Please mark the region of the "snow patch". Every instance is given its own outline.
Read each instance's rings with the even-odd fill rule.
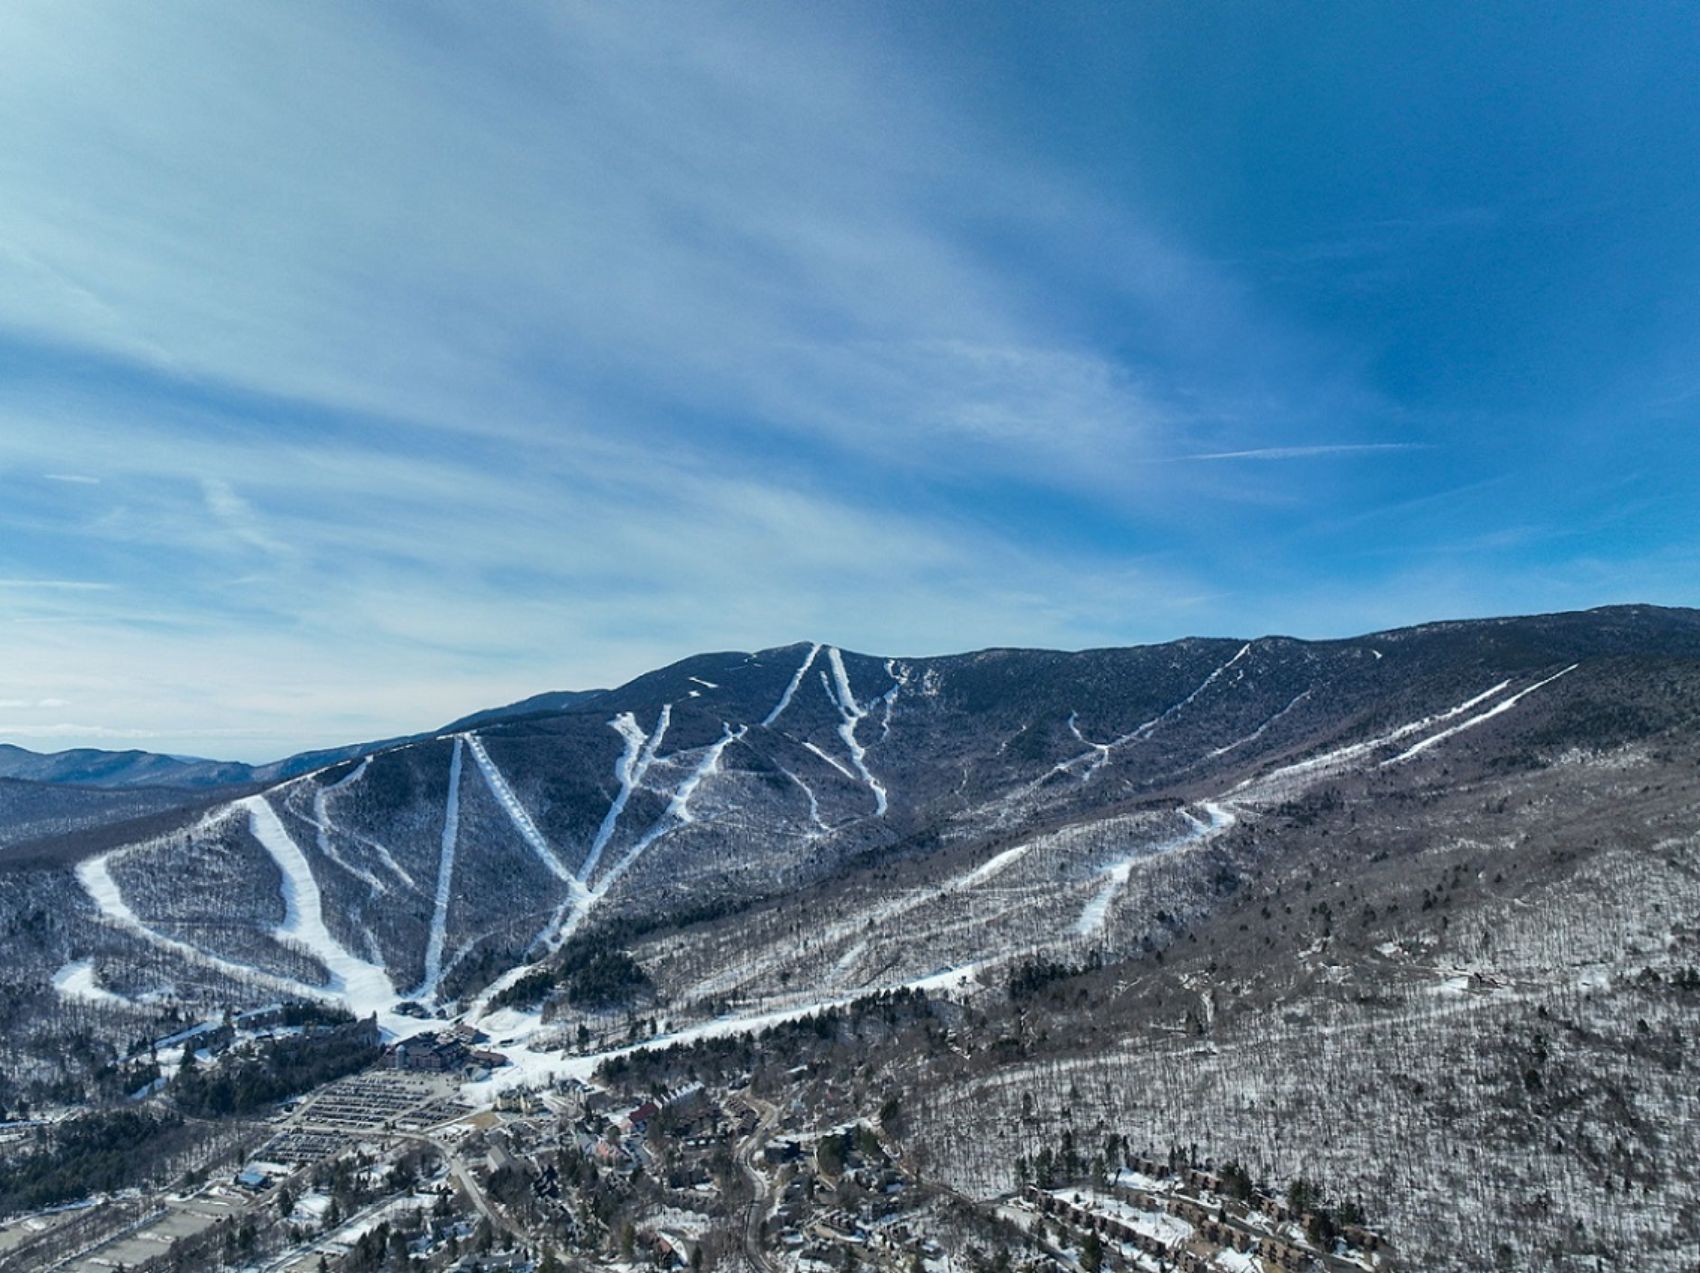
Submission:
[[[65,964],[52,975],[52,986],[67,1001],[78,1001],[111,1007],[134,1007],[132,1001],[99,985],[95,977],[92,959],[82,959]]]

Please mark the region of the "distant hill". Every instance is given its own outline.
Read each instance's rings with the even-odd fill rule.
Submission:
[[[103,788],[161,787],[195,791],[281,781],[349,759],[353,759],[441,734],[479,727],[519,717],[563,712],[589,704],[607,690],[544,692],[508,705],[478,711],[434,731],[299,753],[277,761],[258,764],[169,755],[134,749],[121,751],[82,748],[53,753],[40,753],[9,744],[0,744],[0,779]]]
[[[438,732],[447,733],[476,728],[501,721],[522,717],[564,713],[593,705],[596,700],[605,696],[610,691],[598,689],[582,691],[551,691],[538,694],[504,706],[482,710],[455,720]]]

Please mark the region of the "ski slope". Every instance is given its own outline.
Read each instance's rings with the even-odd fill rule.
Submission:
[[[1527,696],[1544,687],[1553,683],[1576,669],[1579,664],[1573,664],[1555,674],[1514,694],[1480,714],[1419,742],[1400,754],[1381,763],[1383,768],[1408,761],[1440,743],[1478,726],[1510,709]]]
[[[441,982],[443,950],[446,938],[446,924],[459,831],[459,801],[463,759],[463,740],[457,737],[452,750],[439,857],[434,904],[421,984],[412,997],[416,999],[434,998]]]
[[[1074,930],[1078,937],[1092,937],[1102,932],[1107,922],[1111,907],[1131,876],[1133,868],[1142,859],[1173,853],[1196,846],[1234,825],[1238,818],[1229,808],[1218,802],[1206,801],[1201,804],[1209,820],[1204,822],[1185,809],[1180,812],[1189,824],[1189,829],[1177,837],[1151,845],[1141,845],[1102,871],[1104,883],[1083,908]]]
[[[285,911],[284,921],[273,931],[278,939],[300,943],[329,970],[332,979],[327,989],[342,998],[357,1017],[391,1010],[399,996],[384,969],[352,954],[330,932],[324,921],[322,894],[305,855],[286,830],[272,805],[262,796],[254,795],[236,803],[249,814],[249,831],[279,867]]]
[[[669,728],[672,704],[668,703],[661,708],[654,731],[646,736],[631,713],[622,713],[609,723],[624,738],[625,748],[614,766],[618,788],[578,873],[580,882],[590,882],[632,793],[641,785]]]
[[[819,643],[813,643],[803,662],[793,676],[776,704],[761,723],[765,727],[773,726],[791,703],[797,690],[822,648]]]
[[[251,982],[281,993],[319,999],[331,997],[328,991],[208,952],[160,932],[144,923],[127,902],[110,870],[110,860],[126,850],[115,851],[79,862],[75,869],[77,879],[108,925],[190,962],[206,967],[238,982]]]
[[[489,756],[477,734],[470,732],[457,736],[465,740],[491,792],[525,842],[542,864],[559,879],[578,890],[583,888],[576,875],[566,867],[538,829],[501,772]]]
[[[846,747],[853,765],[874,796],[876,817],[884,817],[888,808],[888,798],[886,790],[872,774],[865,762],[865,749],[856,739],[856,727],[869,714],[857,702],[851,689],[841,653],[836,647],[828,647],[827,656],[832,678],[827,692],[842,716],[838,732]]]

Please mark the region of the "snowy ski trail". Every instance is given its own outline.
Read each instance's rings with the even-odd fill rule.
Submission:
[[[1255,741],[1266,733],[1268,729],[1310,698],[1312,690],[1308,689],[1297,696],[1283,708],[1270,717],[1251,733],[1235,741],[1207,753],[1205,759],[1214,759]]]
[[[811,819],[819,833],[827,833],[830,829],[821,818],[818,801],[815,792],[799,776],[790,770],[780,767],[780,771],[795,784],[802,789],[808,800]]]
[[[1394,743],[1466,713],[1505,690],[1511,683],[1506,679],[1458,705],[1402,725],[1387,733],[1361,742],[1345,745],[1313,757],[1274,769],[1266,774],[1245,779],[1230,790],[1229,795],[1254,799],[1281,792],[1283,784],[1350,763]]]
[[[881,734],[880,741],[884,742],[890,736],[892,713],[896,700],[902,689],[908,686],[911,674],[910,668],[905,664],[899,664],[889,658],[885,663],[885,670],[895,683],[881,698],[884,708],[881,724]]]
[[[390,888],[374,874],[345,859],[332,843],[331,836],[332,829],[328,805],[330,795],[359,779],[370,765],[367,757],[349,774],[329,787],[317,786],[313,798],[314,822],[317,848],[325,858],[361,880],[379,894],[387,894]]]
[[[791,679],[778,702],[761,723],[763,727],[771,727],[790,704],[797,690],[822,648],[819,643],[814,643],[805,659]]]
[[[577,889],[582,889],[582,885],[574,873],[567,869],[538,829],[501,772],[489,756],[477,734],[469,732],[458,737],[464,738],[489,788],[515,828],[543,865],[559,879]]]
[[[421,984],[411,997],[415,999],[435,998],[442,976],[442,958],[446,935],[446,923],[458,837],[459,797],[463,763],[463,739],[456,737],[451,755],[444,823],[441,839],[433,912]]]
[[[1101,932],[1107,921],[1111,905],[1130,878],[1134,865],[1145,859],[1170,854],[1196,845],[1233,825],[1238,819],[1228,808],[1218,802],[1204,801],[1201,806],[1211,820],[1202,822],[1187,809],[1180,812],[1190,825],[1190,830],[1168,840],[1139,848],[1103,870],[1104,884],[1083,909],[1074,929],[1076,936],[1089,937]]]
[[[362,1017],[378,1011],[388,1011],[398,996],[385,970],[353,955],[330,932],[324,921],[322,895],[307,859],[283,825],[274,808],[263,796],[254,795],[236,803],[248,813],[250,831],[280,869],[285,918],[273,932],[278,939],[298,942],[324,964],[331,974],[331,991],[341,995],[354,1015]]]
[[[1077,726],[1077,713],[1070,713],[1069,727],[1074,736],[1093,750],[1058,763],[1043,777],[1028,785],[1023,794],[1036,790],[1046,779],[1057,773],[1072,774],[1076,766],[1084,762],[1092,762],[1082,778],[1083,784],[1109,760],[1112,751],[1133,742],[1141,741],[1196,700],[1224,674],[1252,651],[1252,643],[1246,643],[1228,660],[1216,668],[1186,696],[1156,716],[1106,744],[1095,743],[1085,737]]]
[[[670,702],[661,708],[653,734],[646,735],[630,712],[622,713],[608,724],[625,739],[625,747],[615,765],[615,776],[619,786],[577,875],[580,882],[588,882],[593,874],[633,791],[642,781],[670,724],[671,706]]]
[[[837,707],[842,719],[837,731],[847,748],[853,765],[874,796],[876,804],[875,816],[884,817],[888,807],[887,791],[871,773],[865,762],[865,750],[856,738],[856,727],[868,714],[857,702],[851,689],[841,653],[836,647],[828,647],[827,656],[832,675],[832,684],[828,686],[828,694]]]
[[[145,924],[127,903],[108,865],[110,858],[126,850],[120,849],[78,863],[74,871],[80,883],[109,925],[193,963],[201,964],[235,980],[261,983],[276,991],[321,1000],[330,996],[328,991],[205,951],[160,932]]]
[[[804,742],[804,748],[814,754],[851,781],[859,781],[856,775],[843,763],[814,744],[809,742]]]
[[[742,726],[735,730],[729,725],[723,724],[723,736],[705,750],[704,756],[673,793],[666,808],[657,820],[622,857],[593,891],[592,899],[600,899],[608,890],[652,844],[675,829],[694,821],[689,811],[689,802],[696,789],[705,778],[718,771],[722,755],[728,745],[744,736],[747,728]]]
[[[1085,737],[1078,725],[1078,711],[1071,711],[1067,723],[1069,730],[1078,741],[1092,749],[1054,767],[1053,772],[1069,772],[1084,759],[1090,762],[1082,777],[1083,784],[1091,779],[1095,772],[1110,760],[1111,745],[1096,743]]]
[[[103,988],[95,979],[92,960],[86,958],[65,964],[54,973],[51,980],[54,990],[64,999],[111,1007],[134,1008],[138,1006],[132,1000]]]
[[[382,843],[351,828],[338,828],[346,836],[371,850],[388,870],[408,889],[417,888],[417,883],[411,873],[396,860],[390,850]],[[364,776],[371,762],[371,757],[362,758],[355,770],[322,793],[327,795],[352,785]],[[330,824],[327,819],[321,817],[320,821]]]
[[[1480,714],[1442,731],[1417,743],[1407,750],[1381,764],[1382,768],[1408,761],[1435,745],[1481,724],[1511,709],[1523,698],[1563,677],[1577,668],[1580,664],[1572,664],[1561,671],[1512,695]]]
[[[553,917],[532,943],[532,951],[543,945],[556,950],[582,926],[593,908],[652,844],[677,828],[694,821],[689,810],[690,799],[701,782],[717,770],[726,747],[746,734],[748,726],[733,727],[723,723],[723,736],[705,749],[704,756],[672,794],[667,807],[657,820],[594,886],[588,889],[574,876],[574,891],[555,912]],[[517,965],[481,991],[468,1014],[475,1019],[487,1011],[491,999],[537,966],[535,961]],[[657,735],[665,728],[658,723]]]

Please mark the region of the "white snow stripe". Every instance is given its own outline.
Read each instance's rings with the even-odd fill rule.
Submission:
[[[1253,732],[1225,746],[1207,752],[1206,759],[1214,759],[1247,744],[1255,741],[1266,733],[1268,729],[1286,716],[1311,696],[1313,690],[1307,689],[1297,696],[1283,708],[1267,719]]]
[[[696,789],[705,778],[718,771],[720,761],[726,747],[744,736],[747,728],[741,726],[736,730],[723,723],[723,736],[705,750],[703,757],[674,792],[661,816],[620,859],[593,891],[592,898],[599,900],[651,845],[668,833],[694,820],[689,811],[689,802]]]
[[[1083,785],[1110,760],[1113,750],[1148,737],[1156,728],[1191,704],[1224,674],[1249,653],[1254,646],[1247,642],[1228,660],[1216,668],[1186,696],[1154,717],[1108,743],[1098,743],[1086,738],[1077,725],[1078,712],[1071,712],[1068,722],[1069,729],[1078,740],[1092,749],[1056,764],[1041,778],[1030,784],[1026,790],[1032,791],[1055,773],[1072,773],[1082,762],[1090,762],[1082,778]]]
[[[1131,876],[1133,866],[1141,860],[1193,847],[1234,825],[1238,818],[1220,802],[1204,801],[1201,806],[1210,818],[1209,822],[1200,821],[1188,811],[1182,809],[1182,816],[1191,824],[1189,830],[1168,840],[1136,849],[1103,871],[1104,885],[1085,905],[1075,927],[1075,935],[1082,937],[1094,936],[1105,927],[1112,904]]]
[[[1247,778],[1231,789],[1229,796],[1245,793],[1256,795],[1265,793],[1282,783],[1350,763],[1407,737],[1464,714],[1506,689],[1511,681],[1505,680],[1461,703],[1445,710],[1404,724],[1385,734],[1360,742],[1346,745],[1307,759],[1277,768],[1264,775]]]
[[[781,772],[794,783],[803,790],[808,800],[811,819],[819,832],[826,832],[830,829],[821,817],[818,800],[813,790],[796,774],[790,770],[781,767]]]
[[[573,872],[567,869],[538,829],[501,772],[489,756],[477,734],[469,732],[462,735],[491,791],[515,828],[543,865],[559,879],[577,889],[583,887]]]
[[[298,941],[326,966],[332,977],[331,991],[340,994],[358,1017],[389,1008],[396,1002],[396,990],[384,970],[353,955],[330,932],[324,921],[322,895],[307,859],[284,826],[270,802],[256,794],[237,803],[248,812],[251,833],[279,867],[286,916],[274,933],[280,939]]]
[[[790,704],[805,675],[809,670],[822,647],[819,643],[814,643],[803,662],[791,679],[778,702],[761,723],[765,727],[771,727]]]
[[[54,973],[51,980],[54,990],[67,1001],[80,1001],[109,1007],[132,1008],[139,1006],[127,997],[114,993],[99,985],[95,978],[92,960],[86,958],[65,964]]]
[[[425,957],[422,983],[412,996],[417,1000],[436,996],[442,977],[442,958],[446,935],[446,922],[458,839],[459,797],[463,763],[463,739],[456,737],[451,755],[443,830],[441,838],[433,913]]]
[[[848,767],[813,743],[805,742],[803,747],[824,761],[848,779],[852,781],[859,781],[856,775]]]
[[[1191,693],[1156,717],[1139,726],[1133,731],[1112,743],[1111,747],[1145,738],[1161,724],[1173,717],[1196,700],[1218,679],[1252,650],[1252,645],[1247,643],[1231,658],[1211,672]]]
[[[653,734],[645,735],[631,713],[622,713],[608,724],[625,739],[625,746],[615,766],[615,774],[619,787],[578,873],[580,882],[589,882],[606,846],[611,839],[632,792],[641,782],[654,759],[657,750],[669,727],[671,708],[670,703],[662,706]]]
[[[314,822],[317,848],[325,858],[361,880],[378,893],[383,894],[389,891],[388,886],[369,871],[347,860],[335,847],[331,838],[332,828],[329,810],[329,796],[345,787],[363,775],[370,762],[366,757],[346,776],[328,787],[318,785],[313,796]]]
[[[875,797],[876,816],[882,817],[887,813],[888,802],[886,790],[872,774],[865,762],[865,750],[856,740],[856,727],[868,714],[857,703],[850,686],[841,653],[836,647],[828,647],[827,656],[834,684],[828,687],[829,696],[838,708],[842,718],[838,731],[848,750],[852,763]]]
[[[1486,711],[1421,741],[1402,753],[1381,763],[1383,768],[1409,760],[1441,742],[1477,726],[1509,710],[1525,697],[1575,670],[1580,664],[1572,664],[1555,674],[1510,696]]]
[[[201,964],[239,981],[254,981],[285,993],[320,999],[331,997],[326,990],[221,957],[164,934],[144,923],[128,904],[110,870],[109,861],[122,849],[77,863],[75,873],[80,883],[109,925],[191,962]]]

